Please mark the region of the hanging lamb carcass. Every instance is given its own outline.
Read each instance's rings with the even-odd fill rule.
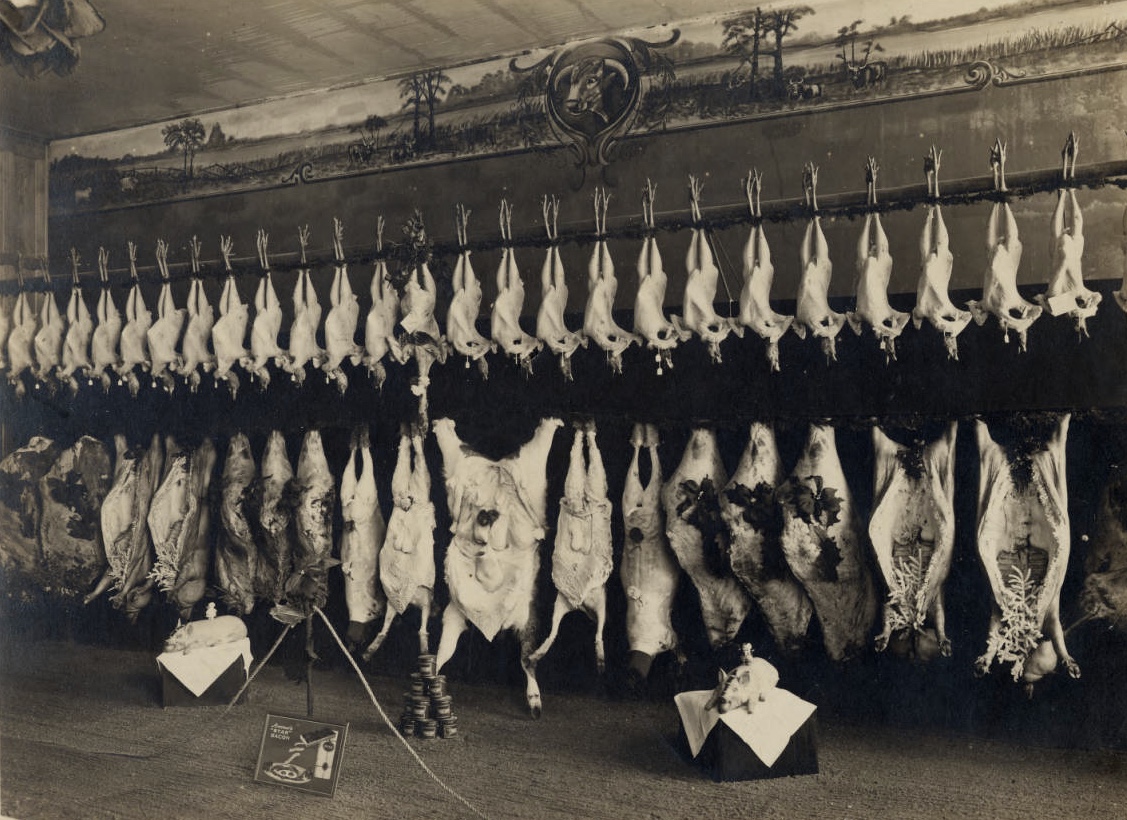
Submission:
[[[664,271],[661,255],[656,240],[656,231],[653,210],[656,187],[648,179],[642,196],[643,217],[647,230],[637,263],[639,282],[635,298],[634,319],[634,333],[645,341],[647,347],[655,352],[656,369],[659,376],[666,369],[673,369],[671,350],[691,336],[691,331],[682,326],[679,317],[666,318],[664,307],[668,277]]]
[[[186,319],[186,309],[175,307],[167,263],[168,244],[163,240],[158,238],[156,249],[156,257],[162,280],[162,284],[158,304],[158,317],[148,329],[146,336],[150,354],[150,372],[153,386],[157,386],[158,380],[165,391],[171,393],[175,384],[172,374],[180,368],[181,361],[177,350]]]
[[[39,327],[34,337],[33,342],[36,364],[33,373],[38,382],[49,385],[54,384],[49,381],[62,364],[64,338],[66,330],[66,323],[58,308],[56,296],[49,288],[42,296]],[[44,269],[45,282],[50,285],[49,273]]]
[[[94,328],[94,324],[79,282],[79,255],[72,247],[71,251],[72,269],[72,288],[66,311],[67,327],[63,343],[62,362],[57,374],[59,380],[67,385],[74,395],[78,392],[78,373],[88,377],[93,367],[90,357],[90,346]]]
[[[128,388],[131,396],[136,397],[140,387],[140,382],[136,372],[139,367],[143,371],[150,371],[151,364],[147,334],[152,324],[152,315],[144,300],[136,270],[136,245],[129,241],[128,247],[130,272],[132,283],[126,305],[126,321],[120,335],[120,353],[117,368],[120,383],[124,383]]]
[[[804,168],[803,181],[804,194],[810,213],[800,250],[800,259],[802,267],[797,299],[795,319],[791,327],[801,340],[808,334],[821,340],[821,348],[828,362],[836,361],[836,339],[846,320],[845,315],[832,310],[828,301],[828,294],[832,273],[832,263],[829,257],[828,247],[818,213],[816,193],[818,174],[818,167],[808,162]]]
[[[512,246],[511,213],[512,205],[503,199],[500,208],[500,225],[504,245],[501,259],[496,276],[497,284],[497,294],[491,314],[491,338],[503,351],[517,362],[526,374],[532,374],[532,357],[543,347],[541,340],[526,333],[519,324],[523,310],[525,291]]]
[[[191,275],[187,305],[187,322],[181,343],[179,373],[185,380],[191,393],[197,392],[203,373],[209,372],[216,367],[216,357],[211,350],[211,337],[215,322],[213,309],[208,300],[200,274],[200,242],[194,235],[189,245],[191,256]],[[229,247],[225,247],[225,261],[229,256]],[[224,238],[224,242],[229,243],[229,239]]]
[[[377,221],[377,258],[375,262],[370,285],[371,306],[365,322],[364,351],[361,364],[367,369],[377,388],[381,388],[387,376],[383,361],[390,351],[393,357],[398,358],[398,344],[395,339],[395,328],[399,311],[399,296],[391,280],[386,260],[382,257],[384,220],[381,216]],[[455,300],[457,297],[457,276],[455,276]]]
[[[335,216],[333,220],[334,232],[333,248],[336,261],[332,286],[330,292],[330,309],[325,319],[324,332],[326,348],[326,358],[322,364],[327,380],[335,384],[342,396],[348,388],[348,378],[342,367],[344,360],[348,359],[352,365],[360,364],[364,349],[356,343],[355,338],[359,317],[359,306],[357,298],[352,289],[343,250],[343,225]]]
[[[691,208],[694,226],[686,259],[687,276],[683,299],[684,324],[707,345],[711,360],[715,363],[722,363],[720,344],[732,331],[742,338],[744,328],[737,320],[719,316],[714,307],[720,274],[707,233],[703,225],[699,202],[703,183],[696,177],[690,176]]]
[[[108,391],[120,365],[119,347],[123,324],[120,312],[115,304],[108,279],[108,252],[100,246],[98,256],[98,262],[101,287],[96,312],[97,322],[94,329],[91,341],[92,377],[96,376],[100,381],[104,391]]]
[[[739,323],[753,330],[767,344],[766,357],[772,372],[780,370],[778,343],[793,324],[794,317],[776,313],[771,307],[769,299],[774,279],[775,271],[763,224],[760,200],[762,185],[762,177],[758,170],[753,170],[746,179],[745,188],[753,222],[750,234],[744,248],[743,263],[744,282],[740,295]]]
[[[559,357],[559,364],[565,381],[572,381],[571,357],[578,348],[587,344],[587,338],[581,333],[567,330],[564,317],[568,296],[565,274],[558,247],[558,198],[544,196],[543,209],[545,228],[551,244],[546,252],[541,274],[541,301],[537,316],[536,335],[548,348]]]
[[[467,243],[467,222],[470,211],[459,204],[456,208],[456,227],[460,248],[453,274],[453,295],[448,309],[446,326],[447,338],[456,352],[465,357],[465,366],[469,368],[471,360],[476,362],[483,379],[488,377],[488,361],[485,354],[496,351],[496,343],[480,334],[476,326],[483,294],[481,285],[473,268]]]
[[[288,355],[281,363],[282,368],[290,374],[292,380],[300,386],[305,382],[307,364],[318,369],[325,357],[325,351],[317,344],[317,333],[320,326],[322,310],[311,276],[306,257],[309,234],[308,226],[298,228],[301,251],[301,267],[298,272],[293,293],[294,316],[290,332]]]
[[[288,353],[279,346],[278,339],[283,318],[280,302],[273,284],[267,250],[268,234],[260,228],[256,237],[257,248],[262,272],[255,294],[255,315],[251,326],[250,345],[250,355],[242,360],[242,367],[265,389],[269,384],[271,377],[268,366],[271,361],[279,369],[285,369],[288,362]],[[231,248],[231,239],[225,236],[222,241],[225,262],[230,270],[229,259]]]
[[[582,333],[606,353],[608,362],[613,373],[622,373],[622,356],[626,348],[638,340],[636,336],[620,327],[613,318],[613,313],[618,284],[613,263],[605,240],[607,211],[610,195],[597,187],[594,196],[596,239],[588,267],[588,297],[585,307]]]

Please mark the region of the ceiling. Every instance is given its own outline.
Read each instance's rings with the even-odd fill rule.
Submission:
[[[104,32],[79,42],[83,57],[71,77],[45,76],[32,80],[19,77],[9,68],[0,68],[0,125],[47,140],[116,129],[408,73],[436,66],[444,67],[556,44],[576,38],[677,21],[751,5],[734,0],[258,0],[254,3],[222,0],[92,0],[107,22]]]

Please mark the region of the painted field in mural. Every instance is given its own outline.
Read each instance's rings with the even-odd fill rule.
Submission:
[[[1071,74],[1127,68],[1127,0],[1105,2],[1041,0],[942,18],[898,16],[899,2],[867,3],[864,8],[875,19],[849,19],[797,5],[730,13],[720,18],[699,19],[538,52],[274,101],[156,125],[59,141],[51,145],[51,208],[55,214],[294,184],[419,164],[509,152],[571,150],[576,165],[595,168],[612,162],[625,137],[731,121],[778,117],[820,108],[862,105],[883,99],[975,92],[987,86],[1034,81]]]

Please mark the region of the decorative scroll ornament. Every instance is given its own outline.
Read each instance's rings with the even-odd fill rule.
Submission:
[[[673,77],[672,63],[667,58],[656,53],[655,49],[671,46],[679,39],[680,31],[675,29],[668,41],[653,43],[626,37],[589,41],[563,47],[535,65],[521,68],[515,58],[510,62],[510,71],[530,74],[530,80],[542,95],[544,109],[552,129],[561,142],[569,143],[579,166],[603,166],[608,165],[615,142],[628,132],[637,115],[643,98],[643,76],[658,74],[667,80]]]
[[[977,89],[983,89],[989,85],[1002,86],[1008,83],[1026,76],[1026,72],[1019,69],[1009,70],[1003,67],[984,60],[980,60],[971,64],[964,75],[964,79],[966,83],[973,86]]]

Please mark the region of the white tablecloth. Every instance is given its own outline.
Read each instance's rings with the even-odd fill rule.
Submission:
[[[816,709],[814,705],[783,689],[775,688],[768,693],[765,701],[759,702],[751,715],[743,707],[722,715],[714,708],[707,711],[704,707],[712,693],[709,689],[677,694],[675,700],[693,757],[697,756],[717,722],[723,722],[740,737],[766,766],[772,766],[785,749],[794,733],[809,719]]]

